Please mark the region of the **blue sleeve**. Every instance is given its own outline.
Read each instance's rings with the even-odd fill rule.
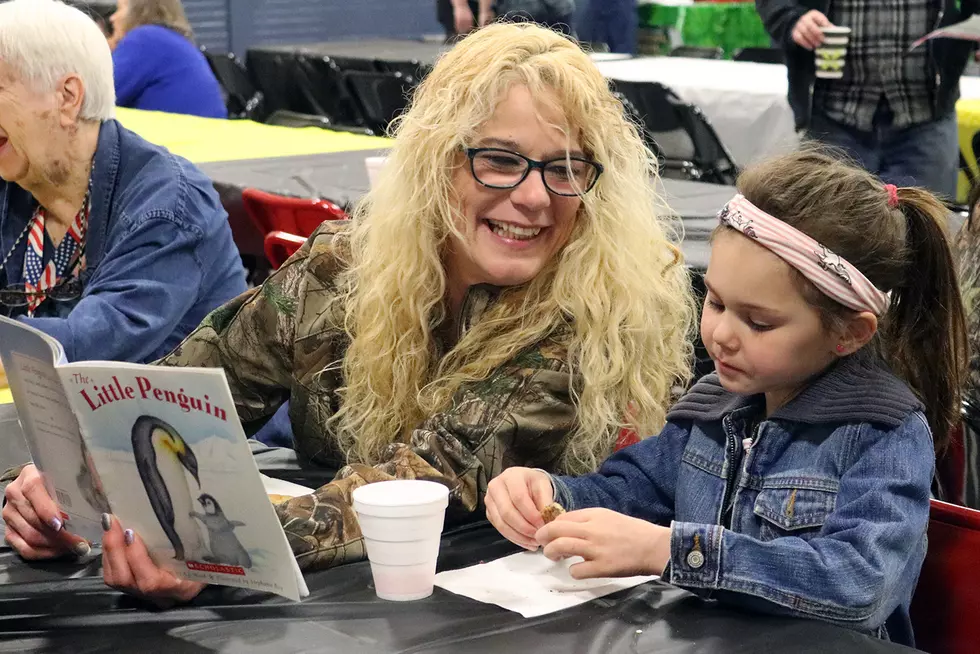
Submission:
[[[124,107],[133,107],[152,79],[155,56],[155,49],[146,32],[138,28],[123,37],[112,53],[116,99],[116,105]]]
[[[23,322],[45,332],[61,342],[68,360],[110,360],[140,362],[150,356],[176,328],[180,320],[197,300],[205,269],[196,251],[204,236],[199,227],[180,225],[169,216],[155,215],[136,222],[131,231],[107,251],[85,286],[81,300],[65,318],[20,318]]]
[[[736,592],[757,610],[831,621],[852,629],[869,630],[879,627],[911,592],[918,574],[929,515],[929,496],[934,464],[933,442],[923,416],[917,413],[910,416],[903,425],[890,432],[863,432],[857,442],[857,462],[842,476],[834,510],[827,517],[818,535],[808,541],[791,535],[764,542],[714,524],[672,523],[670,582],[683,588]],[[725,600],[726,592],[711,595]]]
[[[674,514],[676,484],[682,456],[690,433],[688,427],[669,422],[660,434],[623,449],[609,457],[596,473],[579,477],[553,477],[556,501],[569,511],[586,508],[605,508],[660,524],[668,524]]]

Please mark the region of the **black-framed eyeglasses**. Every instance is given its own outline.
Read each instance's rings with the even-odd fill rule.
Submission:
[[[10,308],[19,308],[28,306],[29,298],[37,296],[57,302],[68,302],[76,300],[81,296],[83,288],[79,276],[72,275],[78,267],[83,257],[84,251],[84,246],[75,257],[73,264],[65,274],[56,281],[55,285],[42,291],[34,292],[28,291],[24,283],[10,284],[0,290],[0,305]]]
[[[471,164],[471,169],[474,179],[484,186],[495,189],[511,189],[521,184],[534,169],[540,169],[545,187],[553,194],[561,196],[579,196],[591,191],[603,170],[603,166],[597,162],[579,157],[564,157],[541,161],[537,161],[515,152],[497,148],[467,148],[466,152]]]
[[[0,290],[0,304],[10,308],[26,307],[29,303],[29,297],[38,296],[58,302],[68,302],[78,299],[82,292],[82,284],[77,277],[61,278],[53,287],[35,293],[27,291],[25,283],[9,285]]]

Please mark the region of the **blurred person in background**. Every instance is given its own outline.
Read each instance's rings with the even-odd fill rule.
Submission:
[[[517,22],[533,22],[560,32],[572,36],[575,12],[575,0],[497,0],[494,8],[492,0],[479,0],[479,25],[484,26],[492,21],[496,16],[508,21]]]
[[[637,44],[638,15],[635,0],[590,0],[586,8],[584,17],[580,24],[579,38],[585,42],[606,44],[612,53],[636,54]]]
[[[451,43],[459,36],[464,35],[479,25],[486,24],[480,20],[480,10],[478,0],[437,0],[437,16],[440,23],[444,27],[446,34],[446,42]],[[491,15],[486,22],[493,19]]]
[[[865,0],[756,0],[756,7],[772,39],[785,51],[789,82],[789,102],[795,114],[797,128],[812,138],[842,149],[863,167],[896,186],[921,186],[948,199],[955,198],[959,151],[955,104],[959,96],[959,81],[975,43],[953,39],[935,39],[913,49],[911,44],[935,29],[962,21],[980,9],[979,0],[905,0],[895,3],[878,3]],[[814,51],[824,43],[823,27],[851,27],[842,79],[817,79]]]
[[[114,32],[110,39],[115,75],[117,106],[217,118],[227,118],[227,112],[220,85],[203,54],[194,43],[192,30],[179,0],[118,0],[116,12],[110,17]]]

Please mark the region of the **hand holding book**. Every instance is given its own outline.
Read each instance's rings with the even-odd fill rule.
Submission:
[[[170,368],[112,362],[66,362],[59,343],[26,325],[0,317],[0,358],[6,366],[17,411],[35,465],[27,466],[7,489],[8,542],[25,558],[50,558],[74,551],[77,555],[102,542],[105,579],[109,585],[159,602],[190,599],[209,583],[273,592],[297,600],[308,591],[250,452],[223,371],[216,369]]]
[[[205,587],[203,583],[182,579],[169,570],[158,565],[153,561],[144,541],[135,531],[125,528],[116,517],[104,513],[102,526],[105,531],[102,543],[103,549],[102,563],[104,582],[111,587],[145,599],[165,609],[176,602],[186,602],[197,596]]]
[[[34,465],[26,465],[17,478],[7,486],[5,493],[6,500],[2,513],[5,526],[5,540],[20,556],[28,560],[40,560],[54,558],[71,553],[80,556],[87,556],[91,550],[89,543],[83,538],[72,533],[66,520],[66,516],[48,494],[40,473]]]

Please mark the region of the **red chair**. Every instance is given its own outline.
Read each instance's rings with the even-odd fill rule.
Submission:
[[[970,506],[966,496],[966,491],[968,474],[966,456],[967,425],[962,422],[951,430],[947,448],[942,454],[937,456],[936,467],[936,476],[939,486],[937,497],[943,501],[962,506]]]
[[[980,511],[932,500],[928,533],[928,551],[913,598],[910,612],[918,648],[933,654],[975,654],[980,646],[980,522]]]
[[[273,194],[247,187],[242,193],[246,212],[264,237],[271,232],[276,231],[307,237],[325,220],[342,220],[349,216],[336,204],[324,199],[296,198]]]
[[[282,231],[273,231],[266,234],[264,241],[264,249],[266,257],[274,269],[278,269],[286,260],[300,248],[307,239],[301,236]]]
[[[630,428],[625,427],[620,430],[614,446],[614,451],[618,451],[624,448],[632,445],[638,443],[640,439],[636,431]]]

